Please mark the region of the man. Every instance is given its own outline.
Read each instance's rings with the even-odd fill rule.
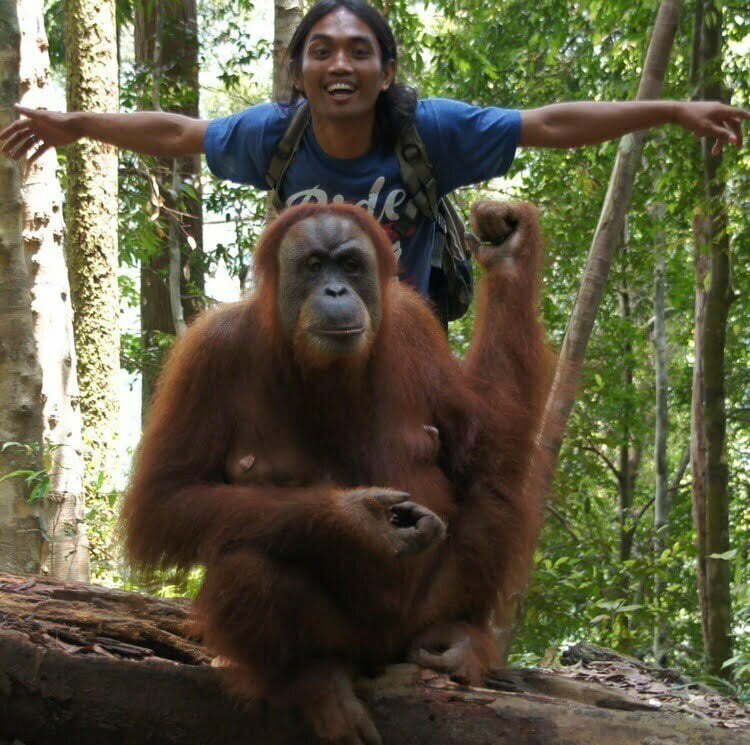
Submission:
[[[311,121],[278,191],[285,206],[304,201],[348,201],[361,204],[378,218],[391,235],[404,277],[426,294],[436,223],[418,214],[402,215],[411,206],[394,151],[399,127],[413,118],[433,167],[440,196],[461,185],[482,181],[508,171],[517,145],[565,148],[597,143],[652,126],[674,123],[697,135],[717,138],[713,150],[718,153],[725,143],[742,146],[741,120],[750,118],[750,112],[717,102],[643,101],[631,102],[581,102],[556,104],[523,111],[478,107],[444,99],[417,100],[414,90],[395,82],[397,66],[396,44],[387,22],[375,9],[360,0],[321,0],[305,15],[289,46],[289,65],[295,91],[290,104],[260,104],[238,114],[211,122],[163,112],[108,114],[81,112],[61,113],[15,107],[25,116],[0,132],[0,152],[15,159],[28,156],[31,163],[51,147],[64,146],[84,136],[146,154],[168,157],[206,152],[210,169],[220,177],[266,188],[267,168],[302,96],[308,101]]]

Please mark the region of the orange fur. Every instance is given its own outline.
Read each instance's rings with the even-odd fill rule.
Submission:
[[[289,210],[267,228],[256,254],[257,296],[210,312],[193,324],[172,351],[153,404],[124,509],[128,553],[135,564],[149,566],[207,564],[206,580],[195,608],[207,644],[230,661],[236,685],[252,695],[287,695],[282,692],[310,690],[310,669],[317,664],[328,684],[344,669],[366,670],[404,659],[414,639],[432,628],[467,629],[471,656],[464,666],[477,679],[498,656],[489,629],[498,598],[511,598],[525,583],[540,522],[541,508],[527,481],[546,382],[546,354],[536,308],[540,245],[536,213],[528,204],[511,207],[525,238],[516,261],[492,263],[482,284],[475,340],[464,365],[454,359],[444,334],[422,297],[394,278],[395,263],[387,236],[365,211],[355,207],[306,205]],[[301,369],[289,344],[281,338],[276,317],[279,242],[290,226],[299,220],[328,212],[357,222],[377,246],[384,318],[367,357],[356,364],[335,363],[322,370]],[[365,486],[389,487],[411,493],[411,499],[437,513],[449,529],[443,544],[415,556],[395,557],[341,498],[349,488]],[[241,459],[248,476],[228,481]],[[362,715],[357,706],[346,706],[355,720]],[[336,695],[346,697],[347,685],[336,685]]]

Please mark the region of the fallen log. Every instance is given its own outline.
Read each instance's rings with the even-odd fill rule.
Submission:
[[[294,712],[275,710],[260,702],[242,703],[225,694],[207,651],[186,636],[188,602],[180,600],[168,601],[118,590],[0,573],[0,738],[25,745],[41,745],[69,741],[85,745],[238,745],[308,745],[315,741]],[[483,743],[522,745],[640,745],[647,742],[651,745],[750,745],[750,736],[686,716],[658,710],[652,705],[602,685],[533,669],[493,671],[485,688],[469,688],[411,665],[394,665],[378,678],[359,681],[358,689],[367,701],[386,745],[469,745]]]

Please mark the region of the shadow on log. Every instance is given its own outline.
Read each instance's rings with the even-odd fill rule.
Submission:
[[[0,738],[25,745],[73,742],[83,745],[312,745],[315,741],[293,712],[274,710],[259,702],[248,706],[226,695],[207,652],[184,636],[189,604],[98,587],[0,573]],[[487,681],[488,688],[466,688],[434,673],[408,665],[394,665],[378,678],[360,681],[359,691],[367,700],[386,745],[563,745],[662,745],[750,745],[750,737],[687,717],[669,714],[599,684],[583,682],[539,670],[498,670]]]

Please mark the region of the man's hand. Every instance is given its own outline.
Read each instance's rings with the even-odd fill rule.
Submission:
[[[699,137],[715,137],[716,139],[711,151],[712,155],[719,155],[724,144],[729,143],[742,148],[743,141],[741,121],[750,119],[750,111],[737,108],[719,102],[707,101],[681,102],[675,105],[675,119],[676,123]]]
[[[629,133],[669,123],[675,123],[701,137],[706,136],[718,138],[711,152],[718,154],[725,143],[729,142],[740,147],[742,143],[741,123],[743,119],[750,119],[750,111],[711,101],[687,102],[658,100],[652,101],[608,102],[574,102],[548,105],[540,108],[522,111],[521,145],[562,148],[594,144],[617,138]]]
[[[16,105],[15,109],[25,116],[0,131],[0,152],[11,159],[18,160],[33,152],[29,160],[29,166],[52,147],[64,146],[73,142],[82,136],[71,114],[37,109],[30,109]]]
[[[30,154],[29,165],[52,147],[66,146],[80,138],[85,137],[137,152],[160,157],[175,157],[202,153],[204,136],[210,122],[167,112],[138,112],[122,113],[74,112],[64,113],[15,106],[16,110],[25,116],[0,131],[0,153],[12,159],[19,159]]]

